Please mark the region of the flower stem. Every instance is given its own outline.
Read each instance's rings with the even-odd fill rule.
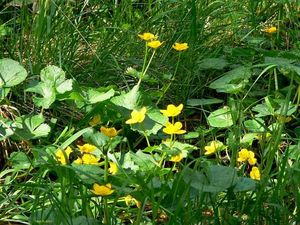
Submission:
[[[156,51],[154,50],[147,65],[145,69],[143,69],[142,73],[138,82],[138,86],[140,84],[146,73],[152,61]]]

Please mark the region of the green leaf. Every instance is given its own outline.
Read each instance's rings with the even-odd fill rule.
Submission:
[[[104,101],[111,98],[113,95],[114,97],[115,91],[112,89],[110,89],[110,90],[106,92],[102,92],[98,91],[95,89],[91,89],[87,91],[87,99],[88,103],[93,104]]]
[[[131,158],[134,163],[135,164],[139,167],[139,171],[145,172],[148,171],[153,171],[155,167],[157,167],[158,166],[156,161],[155,161],[151,155],[144,153],[140,150],[139,150],[135,153],[131,153]]]
[[[240,192],[245,191],[254,190],[256,186],[256,182],[253,180],[249,178],[243,177],[238,177],[238,178],[233,190],[235,192]]]
[[[23,116],[16,118],[16,125],[17,127],[13,136],[14,139],[19,140],[28,140],[37,138],[47,136],[51,129],[50,126],[44,123],[44,119],[42,115],[41,114],[32,116],[31,115]]]
[[[23,66],[20,65],[19,62],[15,61],[11,59],[0,59],[0,88],[4,87],[6,88],[15,86],[19,84],[25,80],[27,76],[27,73]]]
[[[113,97],[111,100],[111,102],[118,106],[124,107],[125,108],[131,110],[135,109],[137,106],[138,101],[140,97],[139,86],[140,85],[136,85],[127,93],[122,94],[119,96]]]
[[[223,103],[224,101],[220,99],[213,98],[211,99],[188,99],[187,101],[187,105],[192,106],[206,105],[210,105],[215,104]]]
[[[228,66],[228,62],[223,58],[208,58],[201,60],[199,64],[198,63],[198,68],[201,70],[205,70],[212,69],[221,70]]]
[[[14,121],[4,118],[0,116],[0,141],[4,140],[8,137],[14,134],[15,128],[16,130],[16,126],[14,122]]]
[[[242,66],[237,68],[236,68],[226,73],[220,78],[216,80],[209,85],[209,88],[216,89],[217,92],[232,93],[237,93],[243,90],[246,85],[249,81],[248,79],[251,77],[251,71],[249,67],[246,67]]]
[[[88,130],[83,134],[84,140],[91,144],[95,145],[98,149],[103,149],[103,148],[109,141],[109,137],[108,137],[102,133],[98,131],[93,130],[95,129],[92,129]]]
[[[72,166],[68,167],[73,170],[74,170],[80,179],[80,180],[86,184],[92,184],[99,181],[104,174],[104,170],[100,168],[100,167],[96,165],[92,165],[80,164],[73,163]]]
[[[141,123],[135,124],[131,126],[132,130],[138,131],[142,134],[144,134],[144,132],[148,135],[154,134],[155,136],[157,133],[163,126],[168,120],[168,118],[162,115],[158,109],[150,109],[147,113],[147,114],[144,121]]]
[[[25,153],[23,152],[14,152],[12,153],[11,154],[9,160],[12,165],[13,168],[17,170],[25,169],[29,169],[31,167],[31,163],[29,159]]]
[[[259,118],[255,118],[257,119],[247,120],[245,121],[244,124],[246,128],[247,129],[252,132],[264,132],[265,130],[264,125],[263,127],[264,123],[263,119]]]
[[[207,119],[210,126],[215,127],[222,128],[229,127],[233,125],[233,122],[230,109],[231,108],[225,107],[221,109],[219,109],[213,112],[209,115]]]
[[[53,86],[49,85],[46,83],[41,83],[41,82],[36,85],[37,86],[31,87],[26,89],[26,91],[36,93],[42,96],[42,97],[33,96],[33,100],[36,105],[43,108],[48,109],[52,104],[55,100],[56,98],[55,90]]]
[[[26,91],[36,93],[42,96],[38,97],[34,96],[33,99],[34,103],[38,106],[47,109],[55,102],[57,93],[58,94],[63,94],[68,91],[71,91],[73,87],[73,82],[71,79],[67,80],[65,80],[65,73],[61,68],[54,66],[47,66],[42,70],[40,76],[41,80],[42,81],[37,84],[33,86],[26,89]]]
[[[229,188],[233,186],[237,183],[237,173],[235,169],[231,167],[222,166],[218,165],[212,165],[207,168],[206,169],[206,174],[208,178],[209,185],[204,185],[203,190],[205,192],[213,192],[224,191]]]

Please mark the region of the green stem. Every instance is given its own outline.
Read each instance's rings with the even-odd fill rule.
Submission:
[[[140,84],[146,73],[152,61],[155,54],[156,50],[154,50],[147,65],[145,69],[143,69],[143,71],[138,82],[138,86]]]

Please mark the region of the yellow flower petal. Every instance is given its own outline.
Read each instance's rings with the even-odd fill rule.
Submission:
[[[265,29],[264,32],[271,34],[276,32],[277,31],[277,27],[273,26],[272,27]]]
[[[239,151],[238,156],[238,157],[237,161],[240,162],[246,162],[248,160],[249,156],[249,151],[246,149],[241,149],[241,151]]]
[[[131,118],[126,121],[125,123],[127,124],[131,124],[140,123],[144,121],[147,109],[148,108],[144,107],[139,111],[137,110],[133,110],[131,114]]]
[[[80,150],[82,153],[90,153],[94,151],[95,149],[96,151],[96,146],[89,144],[83,144],[85,145],[80,146],[82,145],[77,145],[77,146]]]
[[[171,47],[177,51],[184,51],[189,48],[188,44],[186,43],[176,43]]]
[[[141,202],[140,202],[130,195],[128,195],[124,197],[125,204],[129,207],[134,204],[139,208],[141,207]]]
[[[62,165],[66,165],[70,155],[72,151],[72,150],[69,146],[64,150],[66,151],[64,151],[60,149],[59,148],[55,154],[57,161],[61,163]]]
[[[156,49],[162,45],[163,43],[157,40],[153,41],[151,41],[147,43],[147,46],[151,48]]]
[[[114,175],[118,172],[118,168],[116,163],[112,162],[109,162],[110,168],[108,169],[109,173],[112,173],[110,174]]]
[[[183,108],[183,104],[181,104],[176,107],[175,105],[171,104],[168,105],[166,110],[160,110],[161,113],[165,116],[170,117],[174,117],[180,114]]]
[[[255,180],[260,180],[261,177],[260,172],[258,168],[259,167],[254,167],[256,166],[252,167],[252,169],[250,173],[250,177]]]
[[[107,136],[111,138],[116,136],[118,135],[118,131],[113,127],[112,128],[108,128],[101,126],[100,131]]]
[[[184,154],[180,153],[176,155],[171,157],[170,161],[175,162],[175,163],[179,162],[183,159],[183,155]]]
[[[115,191],[112,188],[111,184],[109,183],[104,185],[100,185],[96,183],[93,185],[93,189],[91,191],[95,194],[101,196],[106,196],[110,195]]]
[[[164,129],[163,130],[164,133],[172,135],[170,134],[183,134],[187,132],[185,130],[181,130],[182,126],[183,126],[181,122],[177,122],[174,124],[169,123],[171,122],[167,122],[167,124],[166,124]]]
[[[208,155],[215,153],[218,150],[223,146],[223,143],[219,141],[212,141],[211,140],[210,145],[204,147],[204,148],[206,152],[203,154]]]
[[[95,126],[101,122],[101,118],[100,115],[96,115],[96,117],[95,115],[89,123],[90,126]]]
[[[157,35],[156,37],[154,34],[147,32],[146,32],[142,34],[137,35],[143,40],[148,41],[157,39]]]
[[[98,160],[99,162],[99,157],[98,159],[95,155],[89,154],[83,154],[82,159],[81,157],[82,161],[82,164],[94,165],[98,165],[99,164]]]

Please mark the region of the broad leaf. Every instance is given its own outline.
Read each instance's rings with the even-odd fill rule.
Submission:
[[[222,128],[229,127],[233,125],[233,122],[230,109],[231,108],[225,107],[221,109],[219,109],[213,112],[209,115],[207,119],[210,126],[215,127]]]
[[[251,77],[251,72],[250,68],[242,66],[237,68],[236,68],[226,73],[220,78],[216,80],[209,85],[210,88],[214,89],[218,92],[233,93],[237,93],[241,91],[246,85],[249,81],[250,75]]]
[[[19,117],[16,120],[16,125],[17,127],[13,136],[14,139],[21,140],[27,140],[47,136],[51,129],[50,126],[44,123],[44,119],[42,115],[40,114],[38,115],[30,116],[30,115]]]
[[[139,89],[139,85],[135,85],[128,93],[121,94],[120,96],[113,97],[111,100],[111,102],[118,106],[124,107],[125,108],[131,110],[135,109],[135,108],[137,105],[138,101],[140,97]]]
[[[27,76],[27,73],[23,66],[21,66],[18,62],[11,59],[0,59],[0,88],[1,90],[4,86],[6,88],[11,87],[17,85],[24,81]]]
[[[213,69],[217,70],[221,70],[228,66],[228,62],[223,58],[208,58],[201,60],[199,64],[198,63],[198,68],[201,70]]]

